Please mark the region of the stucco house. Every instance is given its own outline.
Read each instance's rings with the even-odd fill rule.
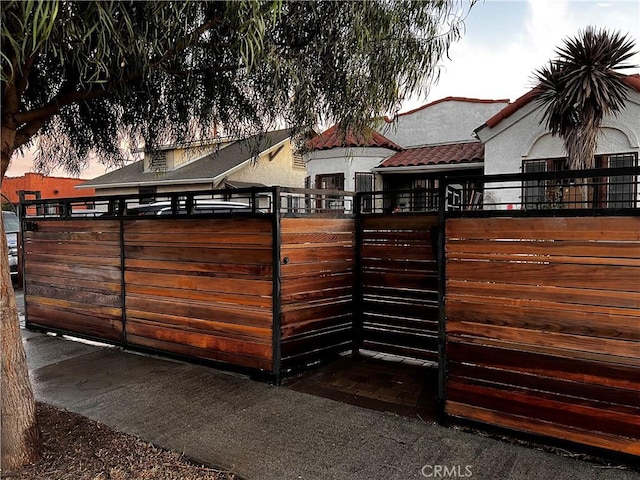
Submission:
[[[221,139],[211,142],[196,144],[166,146],[153,153],[145,152],[144,159],[88,181],[76,188],[94,188],[97,195],[140,195],[152,200],[154,196],[177,191],[204,191],[222,189],[271,186],[275,185],[299,188],[305,187],[306,169],[301,155],[297,154],[290,130],[284,129],[242,139]]]
[[[486,175],[506,173],[559,171],[567,169],[566,156],[561,138],[552,136],[540,122],[543,109],[535,99],[535,88],[490,117],[475,130],[477,137],[484,145],[484,171]],[[615,116],[608,116],[604,118],[598,139],[596,155],[596,168],[631,167],[637,166],[640,149],[640,75],[636,74],[623,77],[628,89],[629,97],[623,109]],[[521,205],[528,209],[544,208],[549,200],[549,186],[540,182],[528,182],[526,186],[521,185],[485,193],[485,203],[496,203],[508,209],[510,205]],[[635,186],[637,178],[611,178],[597,191],[592,189],[589,201],[594,202],[598,196],[599,206],[628,207],[634,206],[639,199]],[[553,202],[571,198],[575,201],[576,195],[580,195],[580,189],[567,184],[553,186]]]
[[[2,184],[2,192],[3,202],[6,201],[16,206],[20,201],[20,194],[25,195],[27,199],[50,199],[85,196],[90,197],[95,195],[93,189],[89,188],[79,192],[75,188],[77,185],[82,184],[84,180],[77,178],[46,176],[40,173],[29,172],[20,177],[5,177]]]
[[[482,144],[473,137],[474,128],[508,105],[508,100],[487,100],[458,97],[446,97],[397,116],[394,120],[382,119],[379,126],[359,139],[351,135],[339,139],[335,125],[308,143],[309,151],[305,156],[310,185],[319,188],[342,187],[347,190],[360,191],[385,190],[410,190],[389,201],[401,209],[418,210],[436,208],[438,177],[444,173],[449,175],[478,173],[482,175],[484,152]]]

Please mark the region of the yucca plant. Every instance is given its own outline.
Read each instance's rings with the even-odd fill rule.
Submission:
[[[535,79],[538,83],[536,99],[544,108],[541,123],[545,125],[554,136],[560,136],[563,141],[568,160],[568,165],[571,170],[588,169],[594,167],[598,133],[604,117],[608,115],[615,115],[623,108],[628,96],[628,89],[623,80],[621,70],[636,67],[626,62],[634,55],[635,42],[619,32],[614,32],[589,26],[574,38],[565,39],[563,46],[556,50],[558,58],[551,60],[549,64],[535,72]]]

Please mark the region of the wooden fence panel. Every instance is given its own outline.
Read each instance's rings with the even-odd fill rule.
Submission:
[[[447,371],[445,411],[450,415],[634,455],[640,455],[640,270],[640,217],[576,218],[502,218],[448,219],[446,230],[446,293]]]
[[[362,348],[429,360],[437,361],[438,325],[438,278],[435,248],[438,215],[392,215],[362,217],[360,257],[361,267]]]
[[[41,219],[30,221],[31,228],[24,233],[25,298],[27,319],[29,327],[42,327],[87,337],[103,339],[118,343],[123,341],[120,242],[120,224],[118,220],[91,220],[79,218],[61,221],[56,219]]]
[[[273,245],[271,218],[258,219],[257,218],[195,219],[144,218],[124,221],[126,316],[127,343],[142,347],[268,371],[273,371],[273,303],[272,299]]]
[[[287,218],[281,218],[281,306],[282,366],[284,370],[302,367],[306,364],[351,349],[353,344],[354,235],[355,220],[350,219],[304,218]]]

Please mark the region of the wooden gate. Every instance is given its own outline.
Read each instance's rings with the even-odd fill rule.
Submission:
[[[359,250],[360,346],[365,349],[395,354],[419,359],[437,361],[438,357],[438,271],[436,249],[438,214],[424,214],[395,214],[363,215],[359,223]]]

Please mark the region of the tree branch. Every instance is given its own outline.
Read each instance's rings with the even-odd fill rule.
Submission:
[[[69,92],[55,97],[46,104],[41,107],[25,112],[16,113],[14,117],[18,125],[22,125],[43,119],[45,120],[58,113],[63,107],[73,103],[90,100],[104,96],[108,92],[108,88],[90,88],[84,90]]]
[[[24,92],[28,85],[28,78],[29,76],[36,57],[36,53],[35,52],[27,58],[23,66],[19,71],[19,75],[17,75],[16,85],[17,91],[18,96],[21,96],[23,92]]]
[[[17,130],[14,140],[14,149],[17,149],[31,140],[31,139],[38,131],[51,117],[43,117],[36,120],[34,120],[24,125]]]
[[[126,79],[111,82],[103,87],[93,88],[66,93],[55,97],[46,104],[41,107],[25,112],[16,112],[13,117],[16,123],[16,127],[20,126],[19,134],[21,138],[31,132],[31,135],[35,134],[40,127],[50,118],[59,112],[63,107],[73,103],[90,100],[104,96],[118,84],[123,82],[127,83],[142,77],[142,72],[133,72]],[[165,52],[161,58],[155,63],[150,65],[151,70],[157,68],[163,61],[190,45],[193,40],[216,25],[221,23],[221,18],[218,16],[208,20],[178,42],[175,47]],[[31,58],[29,64],[29,69],[35,59]],[[39,125],[38,129],[33,130],[35,125]],[[177,70],[176,72],[167,72],[173,74],[178,74]],[[191,72],[187,72],[183,75],[187,75]],[[21,143],[26,143],[27,139]]]
[[[204,23],[190,33],[185,37],[178,41],[174,47],[168,50],[155,62],[150,65],[150,68],[157,68],[160,64],[180,51],[183,50],[190,45],[193,41],[201,36],[201,35],[215,26],[222,23],[222,18],[218,14],[218,16],[210,18]]]

